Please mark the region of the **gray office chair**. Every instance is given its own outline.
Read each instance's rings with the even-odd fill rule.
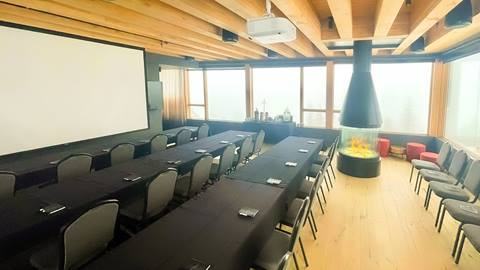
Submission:
[[[188,199],[192,197],[199,192],[200,192],[203,187],[208,182],[212,164],[213,158],[211,155],[207,154],[202,157],[194,166],[192,170],[189,174],[179,177],[176,183],[175,190],[175,195],[176,195],[183,199]]]
[[[229,144],[225,149],[222,155],[221,155],[219,163],[212,163],[212,165],[210,173],[210,179],[214,180],[218,180],[221,176],[227,173],[231,170],[234,159],[236,146],[233,144]]]
[[[209,133],[209,126],[206,124],[202,124],[198,129],[197,135],[197,139],[200,139],[208,137]]]
[[[4,171],[0,171],[0,201],[10,198],[14,196],[15,192],[16,174],[12,172]]]
[[[455,259],[455,263],[457,264],[459,263],[463,248],[465,240],[465,238],[469,239],[470,242],[475,249],[479,252],[480,252],[480,226],[478,225],[466,224],[462,226],[462,228],[463,234],[458,247],[458,251]]]
[[[247,159],[249,154],[253,148],[252,138],[253,137],[249,136],[245,138],[240,147],[238,151],[238,154],[235,154],[234,160],[233,163],[235,169],[239,164],[244,163],[245,163]]]
[[[418,182],[418,188],[415,190],[418,195],[421,188],[422,181],[424,180],[428,182],[437,182],[453,184],[457,183],[459,179],[465,164],[467,158],[467,154],[462,150],[460,150],[455,152],[454,156],[450,165],[447,172],[442,172],[433,170],[423,169],[420,170],[420,176]]]
[[[176,146],[184,144],[189,143],[192,135],[192,131],[188,129],[181,129],[176,135],[176,137],[175,142]]]
[[[471,203],[475,202],[478,198],[480,193],[480,160],[475,160],[470,167],[469,171],[463,185],[452,185],[444,184],[445,186],[441,193],[437,191],[436,195],[442,197],[437,214],[436,226],[438,223],[438,231],[440,232],[442,225],[444,216],[446,211],[456,219],[462,221],[463,218],[462,213],[465,211],[457,211],[458,209],[454,206],[458,204],[457,202],[466,202]],[[474,196],[472,200],[469,192]],[[478,216],[480,222],[480,213]],[[454,202],[450,202],[453,200]]]
[[[451,145],[445,142],[442,146],[439,153],[437,160],[437,164],[432,162],[417,159],[413,159],[411,162],[412,166],[411,168],[410,181],[411,183],[414,169],[418,170],[417,174],[417,178],[416,182],[418,182],[419,175],[421,169],[426,169],[440,171],[444,170],[445,167],[444,167],[450,153],[451,149]]]
[[[154,153],[156,152],[165,150],[167,148],[168,140],[168,136],[164,134],[158,134],[156,135],[150,139],[150,153]]]
[[[110,151],[110,156],[111,164],[112,166],[126,161],[134,159],[135,147],[133,144],[129,143],[120,143],[113,147]]]
[[[169,168],[167,171],[156,176],[153,180],[146,183],[145,192],[143,196],[134,199],[122,205],[120,212],[121,215],[138,222],[143,222],[162,213],[173,198],[177,176],[177,170],[173,168]]]
[[[259,267],[263,269],[278,269],[279,263],[286,252],[292,252],[295,264],[297,270],[299,269],[298,263],[293,249],[299,238],[300,230],[304,222],[307,215],[307,207],[311,198],[307,197],[304,201],[298,216],[293,226],[293,229],[291,234],[286,233],[278,230],[274,230],[269,239],[266,243],[253,263],[254,267]]]
[[[56,178],[58,182],[64,181],[70,179],[84,175],[88,175],[91,171],[93,158],[91,154],[85,154],[74,154],[67,157],[59,161],[56,168],[57,178]]]
[[[57,243],[53,243],[43,248],[38,252],[32,255],[30,262],[36,269],[55,270],[77,269],[105,251],[109,243],[113,239],[119,206],[118,200],[107,200],[101,202],[62,228],[60,234],[60,238]]]
[[[253,155],[257,155],[257,157],[260,153],[264,142],[265,135],[265,131],[264,130],[260,130],[257,135],[255,141],[253,149]]]

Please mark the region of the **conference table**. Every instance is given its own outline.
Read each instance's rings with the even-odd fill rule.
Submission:
[[[164,134],[168,136],[168,142],[171,143],[175,141],[176,134],[182,129],[190,129],[192,132],[192,137],[195,137],[198,131],[198,127],[194,126],[183,126],[177,128],[161,131],[149,131],[120,135],[106,139],[102,138],[94,142],[86,142],[69,145],[65,145],[32,153],[23,153],[0,160],[0,170],[7,171],[11,171],[17,173],[16,190],[18,190],[50,181],[56,177],[56,166],[55,162],[72,154],[79,153],[88,153],[93,155],[93,168],[99,170],[110,166],[109,154],[107,150],[120,143],[129,142],[135,144],[135,156],[138,157],[146,155],[150,152],[150,138],[157,134]]]
[[[135,269],[139,270],[156,269],[182,269],[195,260],[211,266],[211,269],[248,269],[270,236],[278,222],[284,214],[292,193],[296,193],[301,182],[306,176],[306,168],[310,167],[314,159],[322,147],[322,140],[308,138],[288,137],[265,153],[254,159],[210,187],[205,192],[201,193],[158,220],[122,244],[85,267],[90,270],[111,269]],[[239,210],[245,207],[260,210],[253,219],[238,215]],[[277,186],[267,184],[265,180],[271,177],[282,178],[282,183]],[[297,167],[285,167],[285,161],[297,162]],[[300,148],[308,151],[299,152]]]
[[[33,187],[17,192],[16,196],[0,203],[0,260],[4,259],[19,251],[57,234],[63,225],[77,215],[81,214],[95,203],[101,200],[115,198],[121,201],[129,199],[133,196],[144,191],[145,183],[168,168],[175,167],[181,173],[189,172],[202,155],[195,152],[195,150],[204,149],[214,156],[222,154],[227,145],[222,142],[226,141],[239,145],[248,136],[254,136],[256,133],[239,131],[227,131],[183,145],[171,148],[100,170],[95,171],[88,175],[71,179],[43,187],[44,188]],[[53,203],[62,204],[67,209],[49,216],[39,213],[39,209]],[[122,179],[132,175],[138,176],[142,179],[133,182]],[[169,161],[179,161],[179,164],[169,164]]]

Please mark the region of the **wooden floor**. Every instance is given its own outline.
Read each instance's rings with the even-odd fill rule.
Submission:
[[[337,179],[334,183],[334,188],[327,195],[326,214],[322,215],[315,199],[314,212],[318,227],[317,240],[313,240],[308,224],[304,228],[301,234],[307,253],[310,265],[307,269],[324,270],[335,270],[414,269],[431,270],[448,269],[476,270],[480,269],[480,256],[467,240],[459,266],[455,265],[450,254],[453,245],[457,224],[453,219],[446,215],[444,227],[439,235],[435,229],[434,224],[438,202],[437,198],[433,199],[428,212],[423,207],[425,190],[421,191],[418,197],[413,191],[414,183],[409,183],[410,166],[408,162],[392,158],[387,158],[382,161],[382,172],[380,177],[372,179],[361,179],[347,176],[336,171]],[[296,247],[296,253],[299,260],[300,268],[305,268],[299,247]]]

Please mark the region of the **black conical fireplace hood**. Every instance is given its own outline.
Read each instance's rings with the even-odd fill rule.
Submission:
[[[353,72],[346,97],[343,106],[340,122],[342,126],[361,128],[379,128],[382,123],[382,119],[375,91],[370,70],[371,70],[372,44],[372,41],[354,41],[354,59]]]

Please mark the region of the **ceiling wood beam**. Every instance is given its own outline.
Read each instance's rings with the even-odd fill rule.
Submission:
[[[179,27],[186,28],[197,33],[222,41],[221,32],[220,28],[203,20],[189,14],[167,4],[154,0],[117,0],[112,3],[124,7],[153,18],[162,21],[173,24]],[[265,57],[267,56],[264,48],[254,43],[247,39],[240,37],[238,42],[230,44],[233,46],[247,50],[254,55]]]
[[[189,48],[173,44],[167,44],[154,39],[138,36],[128,33],[109,28],[94,25],[33,10],[7,4],[0,3],[0,20],[8,22],[30,26],[69,34],[117,43],[129,45],[143,48],[147,51],[162,54],[178,57],[182,57],[189,52]],[[227,58],[196,52],[192,56],[199,60],[207,59],[216,60],[221,60]]]
[[[337,30],[339,34],[342,39],[347,39],[349,40],[353,38],[353,24],[352,7],[351,0],[327,0],[330,10],[334,19]]]
[[[375,24],[374,37],[386,37],[390,30],[401,8],[404,3],[404,0],[378,0],[375,15]]]
[[[410,45],[416,40],[424,34],[433,26],[438,22],[451,10],[463,0],[416,0],[412,2],[410,20],[411,29],[410,33],[394,51],[393,54],[396,55],[400,54],[407,50]]]
[[[320,21],[317,16],[313,8],[308,0],[298,0],[294,1],[280,0],[273,0],[273,2],[277,8],[283,12],[296,26],[316,47],[321,52],[326,56],[330,56],[332,53],[328,49],[322,40],[322,30]]]
[[[426,40],[427,44],[424,50],[429,53],[434,53],[443,51],[451,48],[459,44],[480,34],[480,0],[473,0],[472,3],[473,11],[472,24],[468,26],[461,28],[453,29],[449,29],[445,28],[444,20],[428,31],[426,35]]]
[[[146,17],[140,14],[104,1],[82,0],[84,1],[62,0],[57,2],[50,0],[46,1],[32,0],[7,0],[6,2],[65,17],[106,27],[115,29],[180,45],[191,48],[193,52],[197,51],[221,55],[224,57],[236,59],[244,59],[252,54],[248,52],[243,52],[239,49],[210,38],[203,36],[191,31],[184,31],[181,28],[158,21],[152,18]]]
[[[248,39],[248,35],[246,31],[246,20],[217,3],[213,1],[182,0],[181,0],[159,0],[185,12],[219,27],[235,33],[244,38]],[[292,58],[297,56],[294,50],[283,44],[259,44],[278,53],[283,56]]]
[[[249,0],[215,0],[219,3],[228,9],[239,15],[246,20],[254,18],[262,17],[265,13],[265,1]],[[296,51],[302,55],[306,57],[315,57],[320,56],[311,42],[301,32],[297,32],[297,36],[294,41],[283,43]],[[272,12],[278,16],[283,17],[280,10],[275,10],[272,6]]]

